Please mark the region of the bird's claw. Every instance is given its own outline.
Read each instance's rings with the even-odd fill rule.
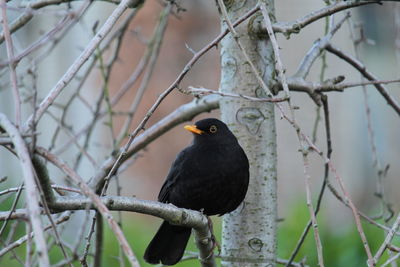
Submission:
[[[213,242],[213,246],[211,252],[212,254],[212,252],[216,247],[218,250],[218,257],[221,253],[221,247],[214,234],[213,228],[213,224],[211,219],[207,215],[208,224],[211,234],[211,241]]]

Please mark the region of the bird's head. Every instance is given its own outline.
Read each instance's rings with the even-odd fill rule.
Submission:
[[[209,118],[198,121],[193,125],[188,125],[184,126],[185,129],[193,133],[196,140],[203,140],[205,139],[209,141],[215,140],[213,141],[224,142],[234,140],[236,141],[236,139],[225,123],[217,119],[213,118]]]

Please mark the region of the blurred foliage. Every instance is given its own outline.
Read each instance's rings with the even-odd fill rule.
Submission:
[[[322,210],[318,217],[319,229],[322,241],[323,247],[325,266],[366,266],[366,262],[367,258],[360,238],[352,218],[348,223],[340,225],[333,225],[327,222],[328,218],[324,214],[324,210]],[[279,225],[278,238],[278,252],[279,258],[288,259],[294,248],[309,218],[308,210],[303,201],[297,201],[297,203]],[[156,219],[149,219],[150,217],[124,213],[123,228],[125,234],[142,266],[153,266],[143,262],[142,256],[147,245],[155,233],[161,221]],[[120,252],[118,243],[106,224],[105,226],[103,262],[103,266],[120,266],[119,258]],[[317,266],[317,258],[314,238],[312,228],[295,260],[300,262],[304,257],[308,266]],[[384,236],[382,231],[376,227],[367,223],[363,224],[370,245],[373,252],[375,252],[383,242]],[[0,259],[0,266],[21,266],[19,262],[14,258],[13,253],[10,252]],[[50,252],[51,262],[56,263],[62,260],[62,255],[60,250],[57,246],[53,246]],[[19,257],[21,261],[24,261],[26,250],[26,244],[14,249],[15,254]],[[213,217],[215,232],[217,237],[221,236],[221,218]],[[189,260],[176,265],[178,267],[190,267],[200,266],[197,260]],[[20,237],[24,235],[25,231],[25,226],[22,221],[17,224],[15,237]],[[1,210],[7,210],[10,206],[12,202],[13,198],[9,198],[1,204]],[[192,237],[189,243],[188,250],[193,252],[197,251]],[[12,226],[16,222],[10,221],[3,236],[2,241],[6,237]],[[73,247],[75,245],[77,236],[70,235],[68,243]],[[388,257],[386,252],[379,263],[382,264]],[[396,237],[393,244],[399,244],[400,239]],[[65,231],[64,235],[70,234],[71,230]],[[79,262],[75,262],[74,266],[81,266]],[[80,249],[83,250],[85,244],[81,244]],[[49,244],[55,241],[50,237]],[[89,263],[92,263],[92,259],[89,254]],[[125,267],[129,265],[125,258]],[[0,249],[4,246],[3,241],[0,245]],[[81,216],[78,220],[82,218],[81,214],[75,217]],[[77,235],[78,229],[74,230]],[[76,223],[75,219],[72,223]]]

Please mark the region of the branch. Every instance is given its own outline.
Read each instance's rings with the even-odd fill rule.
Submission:
[[[313,225],[314,235],[315,240],[319,266],[324,267],[323,253],[323,249],[318,227],[315,210],[312,203],[311,194],[310,184],[311,176],[309,170],[309,163],[308,156],[307,152],[303,149],[302,148],[303,168],[305,179],[306,192],[307,200],[307,205],[309,209],[311,220]],[[275,57],[275,66],[278,71],[278,75],[284,92],[287,97],[290,97],[289,87],[288,86],[286,76],[285,76],[282,62],[280,58],[279,46],[276,39],[272,26],[269,13],[267,7],[265,3],[260,3],[260,7],[271,43],[272,45]],[[287,101],[293,122],[295,122],[295,115],[293,107],[290,98]],[[300,131],[296,131],[299,141],[301,147],[304,147],[304,138],[301,137]],[[281,112],[283,113],[283,109],[278,102],[277,105]]]
[[[160,12],[158,24],[155,28],[151,41],[150,41],[146,51],[149,54],[148,59],[148,63],[147,70],[144,74],[140,85],[136,92],[135,98],[130,107],[128,111],[128,115],[120,131],[120,133],[116,140],[116,144],[120,144],[129,132],[129,128],[132,122],[134,116],[140,104],[146,90],[155,68],[159,54],[161,46],[167,27],[168,20],[170,13],[172,9],[172,3],[169,1],[165,8]]]
[[[306,175],[307,180],[309,176],[307,168],[308,168],[307,155],[303,148],[308,145],[311,149],[318,153],[322,157],[323,157],[331,170],[334,174],[336,179],[339,184],[341,189],[347,200],[353,213],[357,229],[361,238],[363,244],[368,257],[368,266],[374,265],[371,251],[363,229],[357,209],[351,199],[344,185],[344,183],[340,176],[337,174],[336,170],[333,165],[331,160],[323,156],[322,152],[312,143],[308,136],[303,133],[300,128],[295,119],[293,108],[289,99],[287,102],[292,115],[290,119],[284,112],[281,103],[275,103],[281,112],[282,116],[295,128],[303,153],[304,171]],[[270,28],[268,31],[272,44],[276,46],[275,51],[278,51],[274,56],[279,57],[279,51],[277,43],[274,42],[273,33]],[[277,65],[278,71],[282,72],[280,74],[283,79],[281,79],[284,88],[287,86],[285,77],[282,69],[280,65]],[[266,7],[263,13],[264,18],[267,28],[270,27],[270,20],[265,17],[269,16]],[[313,219],[314,213],[311,208],[311,219],[317,222]],[[315,235],[317,235],[318,231],[317,233],[315,229]],[[319,245],[317,239],[317,247]],[[311,199],[309,202],[311,206]],[[320,265],[323,262],[319,262]],[[313,224],[316,226],[318,224]]]
[[[25,193],[26,194],[28,213],[35,236],[35,242],[40,266],[49,266],[49,259],[42,224],[40,217],[39,199],[37,195],[36,185],[34,175],[34,168],[31,161],[28,149],[23,139],[18,130],[8,119],[4,114],[0,113],[0,125],[10,136],[15,147],[21,166],[24,178],[24,183],[26,187]]]
[[[72,181],[77,184],[84,194],[90,198],[91,202],[95,205],[97,209],[108,222],[116,237],[120,244],[123,248],[125,254],[129,260],[132,266],[140,266],[132,250],[123,233],[117,223],[116,223],[107,207],[102,203],[100,199],[89,187],[78,174],[65,163],[47,150],[38,147],[36,151],[39,154],[44,157],[56,166],[65,172]],[[49,203],[49,207],[53,208],[54,203]]]
[[[19,220],[28,221],[29,219],[29,213],[27,209],[15,209],[11,214],[11,216],[9,211],[1,211],[0,214],[0,221],[4,221],[8,219],[11,220]]]
[[[10,33],[14,33],[28,23],[34,16],[34,11],[47,6],[52,5],[58,5],[64,3],[69,3],[75,1],[83,1],[81,0],[44,0],[40,1],[36,1],[34,2],[30,1],[26,1],[26,4],[23,3],[19,6],[26,9],[26,11],[10,24]],[[142,4],[144,0],[133,0],[127,7],[135,8]],[[121,0],[94,0],[97,1],[101,1],[113,3],[120,4]],[[5,39],[5,35],[4,31],[0,33],[0,45]]]
[[[367,70],[367,68],[358,60],[352,56],[342,51],[336,47],[331,44],[329,44],[326,48],[326,50],[342,59],[351,65],[361,73],[364,77],[370,81],[378,81],[377,77]],[[400,115],[400,106],[398,102],[389,94],[387,88],[386,88],[381,84],[374,84],[375,87],[378,91],[392,108],[393,108],[398,115]]]
[[[44,113],[53,103],[57,97],[76,74],[83,65],[93,53],[100,43],[104,38],[110,31],[124,11],[127,9],[129,4],[133,1],[136,3],[140,0],[122,0],[121,2],[113,12],[95,36],[89,43],[84,50],[78,57],[75,61],[69,68],[63,76],[51,90],[48,94],[43,100],[40,104],[36,113],[35,122],[32,120],[34,119],[32,115],[29,118],[25,123],[24,128],[25,132],[29,126],[30,127],[31,123],[37,123],[43,115]]]
[[[24,243],[29,239],[32,239],[34,236],[34,232],[30,232],[29,235],[26,235],[22,237],[10,244],[0,250],[0,257],[4,256],[7,252],[18,247]],[[69,214],[66,214],[55,221],[56,224],[59,224],[69,220],[70,216]],[[44,231],[46,231],[52,228],[52,225],[49,225],[44,228]]]
[[[52,42],[56,43],[57,38],[56,35],[58,34],[60,38],[66,35],[66,31],[72,27],[81,17],[86,11],[90,5],[90,3],[86,3],[80,7],[79,10],[67,13],[55,26],[31,44],[21,52],[17,55],[12,58],[10,58],[6,61],[0,62],[0,68],[9,64],[14,64],[12,65],[17,66],[22,59],[26,58],[26,57],[42,47]],[[46,51],[44,55],[48,55],[48,51]]]
[[[183,91],[183,90],[180,91],[186,94],[191,94],[195,96],[200,96],[213,94],[225,97],[239,98],[255,102],[265,102],[269,103],[284,102],[288,100],[288,97],[278,98],[263,98],[253,97],[245,95],[239,94],[235,94],[223,92],[218,91],[204,88],[197,88],[189,86],[188,90]]]
[[[242,43],[239,38],[239,36],[234,28],[234,26],[230,20],[224,3],[222,0],[218,0],[217,3],[219,8],[220,8],[223,18],[227,25],[228,30],[229,30],[233,37],[233,39],[236,43],[239,48],[245,59],[245,61],[250,67],[256,78],[259,83],[263,88],[268,97],[273,98],[273,92],[268,87],[261,76],[258,69],[256,67],[250,58]],[[258,4],[257,8],[260,9],[260,7]]]
[[[34,9],[38,9],[51,5],[59,5],[65,3],[69,3],[73,2],[82,1],[83,0],[41,0],[37,1],[33,2],[35,3],[29,4],[23,2],[21,5],[21,7],[31,8]],[[115,4],[119,4],[123,1],[121,0],[94,0],[97,1],[107,2]],[[144,0],[140,0],[142,1],[132,1],[132,3],[127,5],[129,6],[128,7],[132,8],[144,2]]]
[[[171,204],[167,204],[154,201],[142,200],[133,197],[111,196],[105,196],[100,198],[103,204],[111,210],[126,211],[136,212],[155,216],[166,220],[172,224],[193,228],[195,230],[196,244],[199,250],[200,255],[200,259],[202,266],[215,266],[214,257],[210,257],[213,247],[213,243],[207,217],[200,212],[181,208],[179,208]],[[84,210],[88,208],[92,209],[96,208],[91,199],[83,197],[61,197],[51,207],[55,210]]]
[[[374,260],[375,264],[377,263],[385,250],[390,244],[394,236],[394,235],[399,227],[400,223],[400,214],[399,214],[396,219],[390,230],[387,235],[384,241],[376,253],[374,257]]]
[[[367,263],[369,267],[374,266],[373,256],[366,237],[360,218],[361,214],[356,207],[350,197],[349,193],[345,187],[343,179],[339,175],[333,165],[332,160],[326,157],[323,157],[325,161],[331,171],[334,175],[337,182],[343,193],[345,202],[352,211],[354,217],[357,230],[358,231],[368,258]],[[309,139],[306,135],[305,137],[312,150],[313,150],[322,156],[323,154]]]
[[[323,96],[321,99],[323,105],[324,113],[325,125],[325,129],[327,145],[327,158],[330,159],[332,152],[331,131],[328,100],[327,96]],[[310,219],[307,224],[297,243],[295,248],[292,253],[286,265],[286,267],[290,266],[300,249],[303,244],[308,233],[312,225],[312,220]],[[328,182],[329,174],[329,167],[327,163],[325,163],[324,177],[322,185],[318,196],[317,203],[315,210],[315,216],[317,215],[320,209],[322,201],[323,196]]]
[[[353,1],[339,1],[331,5],[310,13],[301,18],[294,21],[288,22],[278,22],[272,25],[275,32],[281,32],[288,37],[289,37],[291,33],[299,33],[301,29],[314,22],[320,19],[334,14],[341,11],[355,7],[374,3],[378,5],[380,1],[376,0],[374,1],[370,1],[366,0],[366,1],[353,0]],[[267,33],[267,30],[264,24],[258,26],[261,33]]]
[[[196,229],[208,228],[208,220],[201,212],[177,207],[171,204],[167,204],[156,201],[142,200],[135,197],[117,196],[104,196],[99,198],[99,200],[107,209],[117,211],[124,211],[135,212],[150,215],[164,219],[171,223],[171,224],[189,227]],[[67,210],[85,210],[89,208],[93,210],[98,209],[97,203],[93,202],[92,198],[80,196],[74,196],[72,197],[58,197],[56,201],[52,205],[53,212],[61,212]]]
[[[322,38],[317,40],[313,45],[311,48],[307,53],[301,62],[296,72],[295,77],[300,77],[305,78],[308,74],[314,62],[323,50],[327,46],[329,45],[331,40],[334,35],[340,28],[346,20],[350,17],[350,13],[347,13],[332,29],[329,33]]]
[[[16,66],[13,61],[14,59],[14,49],[9,27],[8,23],[7,12],[7,5],[5,0],[0,0],[1,14],[1,18],[3,31],[6,42],[6,46],[8,58],[10,63],[8,64],[10,69],[10,78],[12,86],[12,91],[14,99],[15,121],[17,128],[19,128],[21,124],[21,101],[17,81]]]

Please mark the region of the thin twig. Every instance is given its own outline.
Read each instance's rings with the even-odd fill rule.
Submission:
[[[42,35],[39,39],[34,42],[28,47],[21,52],[11,60],[10,58],[7,62],[0,62],[0,68],[8,64],[14,64],[16,67],[20,61],[37,50],[51,42],[59,32],[62,32],[59,36],[65,36],[65,34],[62,30],[67,28],[71,25],[78,21],[81,16],[87,9],[91,2],[86,0],[86,3],[82,5],[78,12],[69,13],[64,17],[50,30],[46,33]]]
[[[226,23],[228,27],[228,29],[231,33],[235,42],[236,42],[246,61],[249,65],[252,71],[256,77],[258,82],[261,84],[264,90],[268,97],[273,98],[274,98],[273,94],[264,81],[259,72],[250,58],[247,52],[244,48],[241,42],[235,29],[234,30],[234,25],[230,20],[224,3],[222,0],[218,0],[218,5],[221,10],[223,17],[223,18]],[[257,6],[258,10],[261,7]]]
[[[325,127],[327,146],[327,158],[329,159],[331,158],[332,150],[331,136],[329,111],[328,100],[326,96],[322,96],[321,99],[323,105],[325,122]],[[290,265],[296,256],[304,242],[307,235],[312,225],[312,220],[310,219],[307,224],[296,245],[285,267],[291,266]],[[317,215],[320,209],[322,201],[323,196],[328,182],[329,174],[329,167],[327,163],[325,163],[324,169],[324,177],[322,185],[318,196],[317,203],[315,210],[315,216]]]
[[[1,257],[11,250],[18,247],[30,239],[32,239],[34,236],[34,232],[30,232],[30,233],[22,237],[10,244],[0,250],[0,257]],[[61,217],[55,221],[56,224],[60,224],[70,219],[70,214],[68,211],[67,214]],[[44,231],[46,231],[52,228],[52,225],[49,225],[44,228]]]
[[[131,105],[129,109],[129,114],[126,119],[118,137],[116,143],[120,144],[129,132],[129,128],[132,122],[134,116],[137,110],[145,92],[151,78],[157,61],[161,46],[167,26],[169,15],[172,9],[172,5],[171,2],[168,2],[167,6],[160,12],[158,24],[155,29],[151,40],[148,45],[150,52],[149,60],[146,72],[145,72],[140,85],[137,90],[135,98]]]
[[[355,68],[366,78],[371,81],[378,80],[372,73],[368,71],[366,67],[358,60],[352,56],[344,52],[331,44],[330,43],[327,47],[326,45],[326,50],[342,59],[347,62]],[[389,94],[387,89],[381,84],[374,84],[379,93],[382,95],[387,102],[394,110],[399,116],[400,114],[400,106],[398,102]]]
[[[368,266],[374,266],[374,263],[372,254],[364,231],[361,223],[360,218],[359,212],[351,199],[349,194],[346,189],[344,185],[344,181],[342,179],[338,174],[331,160],[327,158],[324,157],[327,164],[328,164],[329,168],[334,175],[342,191],[345,198],[345,200],[348,204],[353,214],[355,220],[357,231],[358,231],[364,247],[368,257]],[[315,145],[311,144],[311,140],[307,142],[310,144],[310,148],[312,149],[320,155],[322,155],[322,153]]]
[[[346,20],[350,17],[350,13],[349,12],[333,27],[332,27],[331,31],[323,37],[314,42],[314,43],[310,49],[303,58],[294,76],[297,77],[305,78],[308,74],[312,66],[315,61],[321,54],[324,49],[329,45],[332,38],[335,34],[340,28]]]
[[[319,266],[323,267],[324,265],[322,244],[319,233],[315,210],[312,203],[311,194],[310,184],[311,176],[309,172],[308,153],[304,148],[305,140],[300,133],[300,131],[296,131],[300,145],[302,153],[303,163],[303,167],[305,179],[307,201],[307,205],[309,209],[310,214],[313,227],[316,246],[318,258],[318,262]],[[280,59],[279,48],[278,44],[273,31],[271,22],[267,8],[265,3],[260,3],[260,7],[272,45],[274,51],[276,62],[276,67],[278,70],[279,78],[282,84],[282,86],[287,97],[290,97],[289,90],[284,72],[282,63]],[[291,113],[292,121],[295,122],[295,114],[289,98],[287,102]],[[283,110],[279,103],[276,104],[280,110],[283,114]]]
[[[108,18],[104,24],[97,33],[95,37],[91,40],[84,50],[78,57],[75,61],[69,68],[63,76],[57,83],[50,91],[40,104],[37,111],[36,117],[36,121],[40,120],[40,119],[48,108],[55,100],[65,87],[72,79],[87,60],[93,53],[97,47],[104,38],[111,30],[119,18],[128,7],[133,0],[122,0],[121,2]],[[33,118],[31,115],[25,123],[24,130],[26,131],[30,124],[32,123]]]
[[[273,28],[275,32],[281,32],[289,37],[291,33],[299,33],[301,29],[314,22],[318,20],[327,16],[332,15],[341,11],[355,7],[370,4],[377,4],[381,1],[375,0],[376,1],[371,1],[365,0],[367,1],[338,1],[333,4],[328,6],[312,12],[294,21],[288,22],[281,22],[273,24]],[[266,29],[260,29],[263,30],[266,32]]]
[[[14,61],[14,49],[9,27],[8,23],[7,12],[7,5],[5,0],[0,0],[1,16],[2,26],[6,42],[7,56],[8,54],[10,73],[10,78],[12,86],[12,91],[14,99],[15,121],[17,128],[20,128],[21,122],[21,101],[17,82],[16,65]]]
[[[340,176],[338,175],[336,170],[333,165],[331,160],[324,157],[322,153],[301,130],[299,126],[295,120],[293,110],[291,107],[292,114],[292,118],[290,118],[284,113],[280,103],[276,103],[276,105],[281,112],[282,116],[295,128],[299,138],[300,143],[302,144],[302,139],[307,144],[322,157],[324,158],[328,165],[330,169],[334,174],[347,201],[353,213],[355,220],[356,226],[362,241],[368,257],[368,265],[372,267],[373,263],[372,254],[367,240],[361,224],[359,215],[358,211],[350,198],[349,194],[345,188],[344,183]],[[283,74],[283,70],[278,68],[278,71],[281,71]],[[290,108],[290,99],[288,102]],[[277,44],[272,43],[278,47]],[[265,24],[268,24],[267,20]],[[312,217],[314,213],[311,213]]]
[[[82,146],[84,150],[87,150],[93,132],[95,128],[96,123],[99,122],[102,115],[100,111],[101,110],[102,102],[104,97],[105,87],[107,84],[114,66],[117,61],[123,38],[126,34],[130,23],[137,13],[138,9],[134,9],[123,20],[114,34],[106,40],[104,42],[104,47],[100,50],[103,54],[105,50],[110,45],[112,40],[116,39],[116,43],[117,43],[107,67],[107,76],[100,91],[98,99],[96,100],[93,108],[91,108],[93,115],[93,117],[86,132],[83,146]],[[82,79],[80,84],[78,88],[82,87],[84,82],[88,77],[96,60],[95,58],[88,69],[84,75],[84,79]],[[82,161],[81,161],[83,153],[79,153],[77,157],[73,166],[75,170],[77,169]],[[111,105],[113,106],[116,104],[111,99]]]
[[[400,224],[400,214],[399,214],[396,219],[392,226],[391,230],[388,233],[383,243],[382,243],[380,247],[373,258],[374,258],[375,265],[376,264],[382,255],[385,250],[391,242],[393,238],[395,233],[398,229]]]
[[[9,215],[4,222],[0,230],[0,236],[1,236],[6,227],[8,222],[11,217],[11,216],[15,209],[21,194],[22,193],[23,183],[18,187],[17,194],[9,211]]]
[[[89,251],[91,243],[91,239],[95,231],[96,224],[97,220],[97,218],[96,214],[92,216],[92,219],[88,234],[87,235],[85,239],[86,240],[86,244],[84,250],[83,256],[80,258],[80,262],[84,267],[88,267],[87,260],[87,256],[89,255]],[[89,210],[86,211],[89,213]],[[88,206],[87,208],[89,208]]]
[[[189,86],[188,90],[179,90],[182,92],[186,94],[192,94],[196,96],[201,96],[205,95],[214,94],[219,95],[225,97],[239,98],[255,102],[264,102],[271,103],[284,102],[288,100],[288,97],[278,98],[261,98],[248,96],[246,95],[229,93],[225,92],[220,92],[220,91],[203,88],[197,88]]]
[[[58,5],[64,3],[70,3],[68,2],[79,1],[77,0],[44,0],[40,1],[31,1],[21,2],[21,6],[25,12],[12,22],[10,26],[10,32],[13,33],[28,23],[34,16],[34,12],[39,9],[51,5]],[[135,8],[142,3],[142,0],[132,0],[129,6],[131,8]],[[99,1],[104,1],[113,3],[118,4],[122,1],[119,0],[96,0]],[[4,40],[5,36],[3,31],[0,35],[0,45]],[[46,14],[48,11],[46,9]]]

